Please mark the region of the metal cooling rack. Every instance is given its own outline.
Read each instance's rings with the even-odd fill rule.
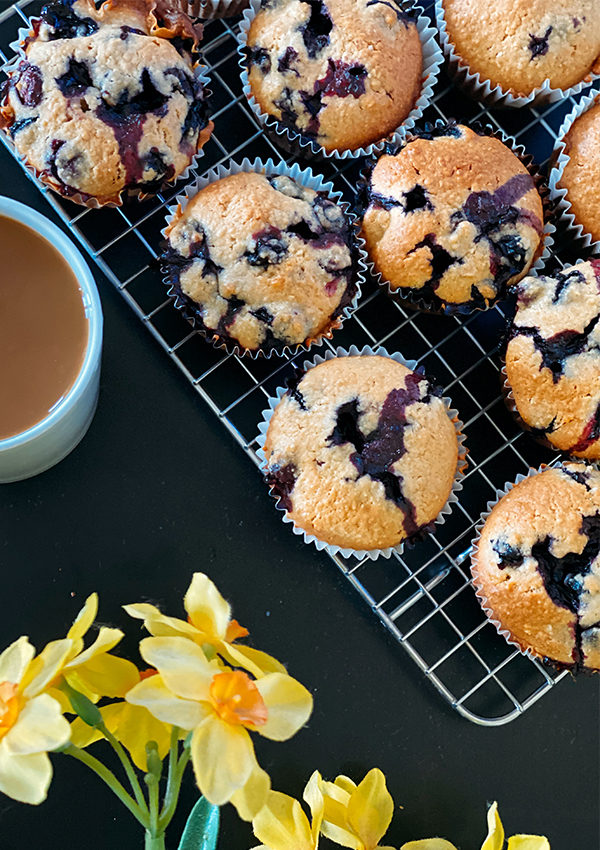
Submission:
[[[519,430],[506,410],[501,396],[497,353],[505,316],[499,306],[465,319],[427,315],[401,307],[370,282],[353,317],[334,336],[335,345],[382,345],[420,362],[451,397],[464,422],[469,450],[469,465],[460,499],[449,518],[420,544],[388,560],[332,559],[426,676],[455,710],[475,723],[491,726],[507,723],[523,713],[566,675],[527,657],[501,639],[480,610],[471,584],[468,563],[473,527],[498,488],[533,466],[556,459]],[[155,263],[166,206],[182,189],[182,185],[148,200],[128,202],[120,209],[85,210],[35,184],[204,401],[257,465],[255,434],[265,402],[292,372],[292,360],[303,361],[303,353],[291,359],[247,360],[217,352],[197,335],[168,301]],[[199,164],[202,171],[232,158],[257,157],[290,160],[264,134],[242,95],[237,58],[237,22],[213,20],[205,26],[204,57],[210,69],[214,131]],[[572,99],[543,109],[487,110],[441,79],[425,119],[452,118],[467,122],[485,121],[515,137],[541,164],[547,161],[563,117],[575,105]],[[0,14],[0,58],[4,64],[12,54],[8,46],[29,15],[39,12],[40,0],[22,0]],[[325,162],[312,164],[352,201],[360,163]],[[431,14],[432,0],[425,4]],[[9,141],[0,134],[13,154]]]

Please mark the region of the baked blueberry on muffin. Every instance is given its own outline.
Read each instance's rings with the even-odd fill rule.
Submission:
[[[327,152],[353,150],[384,138],[401,124],[411,111],[420,93],[423,61],[421,45],[416,25],[400,2],[376,0],[263,0],[261,8],[252,21],[247,37],[246,56],[251,91],[262,112],[274,118],[284,126],[321,145]]]
[[[456,475],[459,452],[456,428],[442,399],[423,374],[413,371],[389,357],[376,355],[340,356],[311,368],[291,384],[272,414],[263,448],[267,483],[295,526],[329,544],[358,551],[388,548],[414,538],[432,524],[449,499]]]
[[[509,331],[505,359],[506,385],[510,389],[519,417],[525,426],[550,446],[573,455],[593,459],[600,459],[600,260],[590,260],[565,269],[553,277],[525,278],[517,288],[517,309]]]
[[[131,189],[153,192],[183,173],[209,136],[213,125],[208,121],[203,86],[195,75],[192,51],[196,49],[198,34],[187,17],[170,11],[150,0],[107,1],[97,10],[92,0],[68,0],[45,5],[23,45],[25,56],[10,74],[1,107],[2,124],[13,139],[17,151],[45,183],[60,193],[79,202],[119,203],[122,190]]]
[[[183,211],[180,207],[166,230],[169,245],[162,258],[171,294],[186,316],[214,342],[252,352],[280,351],[287,346],[307,345],[340,326],[342,313],[351,303],[357,291],[356,252],[351,224],[341,207],[322,193],[301,185],[286,175],[243,172],[225,177],[204,187],[189,202]]]
[[[600,103],[596,102],[575,120],[564,138],[564,153],[569,157],[556,187],[567,190],[565,199],[571,206],[569,212],[573,214],[576,223],[596,241],[600,241],[600,201],[597,189],[600,179]]]
[[[475,586],[486,613],[523,649],[568,667],[600,669],[600,471],[583,463],[567,462],[533,475],[518,483],[494,505],[486,520],[472,554],[472,570]]]
[[[394,291],[412,296],[430,308],[456,312],[488,307],[503,294],[505,286],[518,280],[525,275],[542,249],[543,219],[542,203],[533,179],[518,157],[498,139],[476,133],[462,125],[450,124],[428,129],[406,141],[396,153],[382,155],[370,172],[365,191],[362,233],[375,269]]]
[[[600,4],[595,0],[497,0],[491,3],[478,0],[442,0],[447,35],[460,60],[474,74],[478,73],[481,79],[517,96],[526,96],[548,80],[553,88],[566,89],[584,80],[600,69]]]

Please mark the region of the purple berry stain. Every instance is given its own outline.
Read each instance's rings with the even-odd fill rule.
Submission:
[[[583,592],[583,577],[590,573],[592,566],[600,553],[600,514],[583,517],[580,532],[586,539],[586,543],[581,553],[570,552],[560,558],[552,553],[553,538],[549,535],[535,543],[531,549],[531,555],[536,561],[536,568],[543,581],[544,587],[550,599],[558,606],[568,610],[578,618],[574,626],[575,646],[573,652],[574,665],[581,667],[584,660],[581,646],[582,634],[586,631],[579,622],[579,616]],[[494,543],[493,547],[500,557],[499,568],[503,569],[507,567],[518,569],[524,562],[526,553],[508,545],[505,541],[499,540]]]
[[[41,71],[39,67],[30,63],[24,62],[19,66],[19,75],[15,85],[18,96],[24,106],[31,108],[38,106],[42,99],[43,80]]]
[[[531,54],[531,61],[538,56],[544,56],[548,53],[549,47],[548,39],[554,27],[549,26],[543,36],[538,36],[530,33],[530,40],[528,46],[528,48]]]
[[[358,398],[339,406],[336,416],[336,424],[328,440],[329,445],[334,446],[352,443],[355,449],[349,458],[361,476],[366,475],[383,484],[386,497],[395,503],[404,515],[403,524],[407,536],[412,537],[419,531],[414,504],[402,494],[402,477],[391,468],[405,453],[404,432],[407,425],[406,409],[412,404],[429,401],[428,385],[425,378],[415,373],[407,374],[405,388],[392,390],[385,399],[379,418],[377,428],[367,436],[363,434],[358,423],[360,414]],[[426,390],[422,396],[422,384]]]

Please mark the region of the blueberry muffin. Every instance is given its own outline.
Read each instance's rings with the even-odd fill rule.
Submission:
[[[568,667],[600,668],[600,471],[584,463],[566,462],[528,477],[515,486],[494,505],[474,546],[472,568],[474,583],[486,612],[523,649]]]
[[[119,203],[122,190],[156,191],[165,183],[182,174],[210,134],[203,87],[195,76],[191,51],[196,49],[197,34],[186,15],[155,10],[153,0],[135,0],[104,3],[97,11],[92,0],[46,4],[24,43],[25,56],[10,74],[1,104],[2,124],[12,138],[17,151],[45,183],[63,195],[85,204],[94,198],[96,204]]]
[[[520,420],[536,437],[552,447],[576,456],[592,459],[600,459],[600,260],[591,260],[568,268],[552,277],[526,278],[518,285],[516,314],[509,330],[505,358],[506,387],[510,392]]]
[[[423,61],[421,45],[416,25],[396,0],[263,0],[262,5],[252,22],[248,33],[246,55],[250,89],[261,110],[304,138],[314,140],[328,152],[353,150],[382,139],[402,124],[413,108],[420,92]]]
[[[593,241],[600,241],[600,202],[597,189],[600,178],[600,103],[595,103],[575,120],[564,138],[564,152],[570,159],[565,165],[557,187],[567,191],[565,200],[571,205],[569,212],[573,214],[576,223],[581,225],[586,233],[590,234]]]
[[[331,545],[356,550],[384,549],[414,538],[431,526],[451,495],[459,454],[456,428],[438,391],[432,387],[426,377],[383,355],[340,356],[315,366],[292,382],[274,411],[268,427],[264,448],[266,482],[296,527]]]
[[[597,73],[600,66],[600,4],[595,0],[497,0],[490,3],[479,0],[442,0],[448,37],[462,64],[468,67],[471,73],[478,73],[481,79],[516,96],[526,96],[548,80],[553,88],[566,89],[588,78],[591,73]]]
[[[393,291],[414,297],[429,308],[457,312],[489,307],[503,292],[506,285],[517,281],[525,275],[542,249],[543,219],[542,203],[533,179],[517,156],[498,139],[476,133],[465,126],[450,124],[427,129],[406,141],[397,152],[382,155],[369,173],[365,190],[362,232],[371,261]]]
[[[183,211],[179,209],[166,230],[168,245],[162,259],[171,294],[186,316],[214,342],[247,351],[268,353],[311,342],[340,326],[342,313],[351,303],[357,292],[356,249],[351,225],[343,210],[325,194],[300,185],[288,176],[244,172],[228,176],[206,186],[191,199]]]

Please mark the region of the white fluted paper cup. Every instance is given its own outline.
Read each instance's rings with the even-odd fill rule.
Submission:
[[[549,191],[544,179],[531,156],[523,145],[518,145],[515,139],[505,134],[502,129],[489,126],[478,126],[471,128],[482,135],[488,135],[499,140],[515,154],[528,171],[541,198],[544,216],[544,228],[531,266],[525,274],[535,276],[543,271],[546,263],[551,256],[556,228],[553,222],[555,214]],[[394,287],[375,266],[367,252],[367,266],[370,274],[377,283],[384,288],[390,297],[406,305],[428,313],[451,315],[466,315],[488,309],[504,297],[506,293],[500,295],[486,307],[470,304],[453,304],[449,302],[437,305],[425,296],[420,296],[418,290],[405,291],[402,287]],[[368,190],[371,174],[379,158],[386,154],[394,155],[406,145],[420,137],[419,129],[411,131],[397,146],[387,145],[385,150],[370,157],[366,162],[359,176],[358,183],[360,206],[363,212],[368,204]],[[434,128],[454,124],[453,119],[449,122],[440,119],[433,124]]]
[[[18,152],[10,136],[10,126],[4,130],[5,138],[15,157],[35,182],[54,191],[59,196],[79,205],[92,209],[107,207],[112,208],[122,206],[124,198],[129,197],[143,199],[189,178],[204,154],[203,148],[211,136],[214,126],[213,122],[209,119],[207,125],[200,132],[197,143],[197,149],[186,168],[174,178],[167,180],[154,192],[146,192],[142,189],[122,189],[117,200],[103,200],[75,191],[66,195],[52,179],[47,170],[41,171],[28,162],[27,156]],[[35,17],[29,19],[29,25],[18,29],[17,39],[9,45],[14,54],[10,59],[0,66],[0,70],[9,75],[16,70],[20,62],[27,59],[25,49],[28,37],[35,31]],[[192,71],[196,81],[202,85],[205,102],[210,95],[210,80],[207,66],[198,61],[194,64]],[[2,98],[0,98],[0,117],[2,112]]]
[[[275,118],[262,111],[252,92],[249,80],[246,55],[247,40],[250,27],[261,7],[261,0],[250,0],[249,7],[245,10],[240,26],[240,44],[238,48],[243,91],[254,114],[263,126],[285,150],[292,151],[303,157],[322,157],[342,160],[372,155],[376,150],[382,150],[387,142],[399,143],[406,133],[412,129],[420,118],[431,101],[443,60],[443,56],[436,40],[437,32],[421,7],[412,0],[400,0],[407,11],[413,14],[422,47],[423,63],[420,93],[412,110],[400,125],[385,138],[355,149],[336,149],[327,151],[315,141],[304,136],[299,132],[285,126]]]
[[[302,168],[297,164],[289,166],[284,162],[275,163],[271,158],[266,161],[257,158],[252,161],[245,157],[240,164],[230,160],[227,165],[222,164],[211,169],[185,188],[167,208],[166,224],[161,233],[167,241],[173,225],[183,212],[192,198],[208,185],[235,174],[252,172],[273,176],[287,176],[300,185],[325,195],[341,208],[349,225],[352,241],[352,259],[354,270],[350,300],[323,330],[303,343],[278,349],[272,348],[266,352],[260,349],[252,350],[244,348],[233,340],[226,339],[204,326],[198,314],[178,290],[167,263],[163,260],[161,266],[168,294],[175,306],[203,337],[217,348],[236,355],[252,357],[292,356],[313,346],[322,343],[324,339],[331,339],[333,335],[354,312],[360,298],[366,273],[366,252],[363,240],[360,236],[357,218],[350,208],[350,204],[342,199],[342,193],[335,190],[333,184],[308,168]]]
[[[270,493],[276,500],[276,507],[283,513],[282,521],[291,525],[294,534],[302,537],[306,543],[313,545],[320,551],[325,551],[332,555],[340,555],[345,558],[369,559],[374,560],[379,557],[390,558],[393,553],[401,554],[406,546],[411,546],[437,525],[443,524],[457,502],[467,463],[467,449],[463,432],[463,424],[459,417],[458,411],[454,409],[450,398],[441,396],[448,417],[455,427],[458,447],[458,456],[454,480],[447,501],[434,519],[419,529],[418,533],[410,539],[406,539],[393,547],[358,550],[331,544],[304,530],[291,518],[275,492],[270,487]],[[414,360],[407,360],[400,354],[395,352],[391,353],[382,347],[373,348],[367,345],[360,349],[353,345],[348,349],[339,347],[333,351],[329,350],[302,364],[302,373],[327,361],[344,357],[380,356],[389,358],[426,378],[424,371]],[[268,461],[264,449],[271,418],[281,400],[287,392],[287,387],[279,387],[273,397],[269,398],[267,408],[263,411],[257,439],[257,454],[260,460],[260,468],[264,475],[268,469]]]
[[[591,108],[600,103],[600,93],[594,90],[579,101],[565,118],[559,130],[557,140],[552,157],[553,165],[549,177],[549,185],[551,196],[557,206],[557,210],[571,237],[580,241],[581,248],[588,248],[595,253],[600,253],[600,240],[594,240],[593,235],[585,229],[583,225],[578,222],[572,210],[572,206],[567,188],[561,187],[560,183],[566,166],[570,161],[570,157],[566,151],[566,137],[576,121]]]
[[[473,72],[468,65],[459,55],[450,39],[447,29],[443,0],[435,0],[435,13],[442,49],[447,62],[447,69],[451,78],[472,97],[489,106],[495,106],[519,108],[525,106],[537,106],[551,103],[579,94],[596,80],[600,78],[600,74],[591,72],[582,80],[573,86],[563,89],[553,87],[548,80],[525,95],[518,95],[486,80],[477,72]]]

